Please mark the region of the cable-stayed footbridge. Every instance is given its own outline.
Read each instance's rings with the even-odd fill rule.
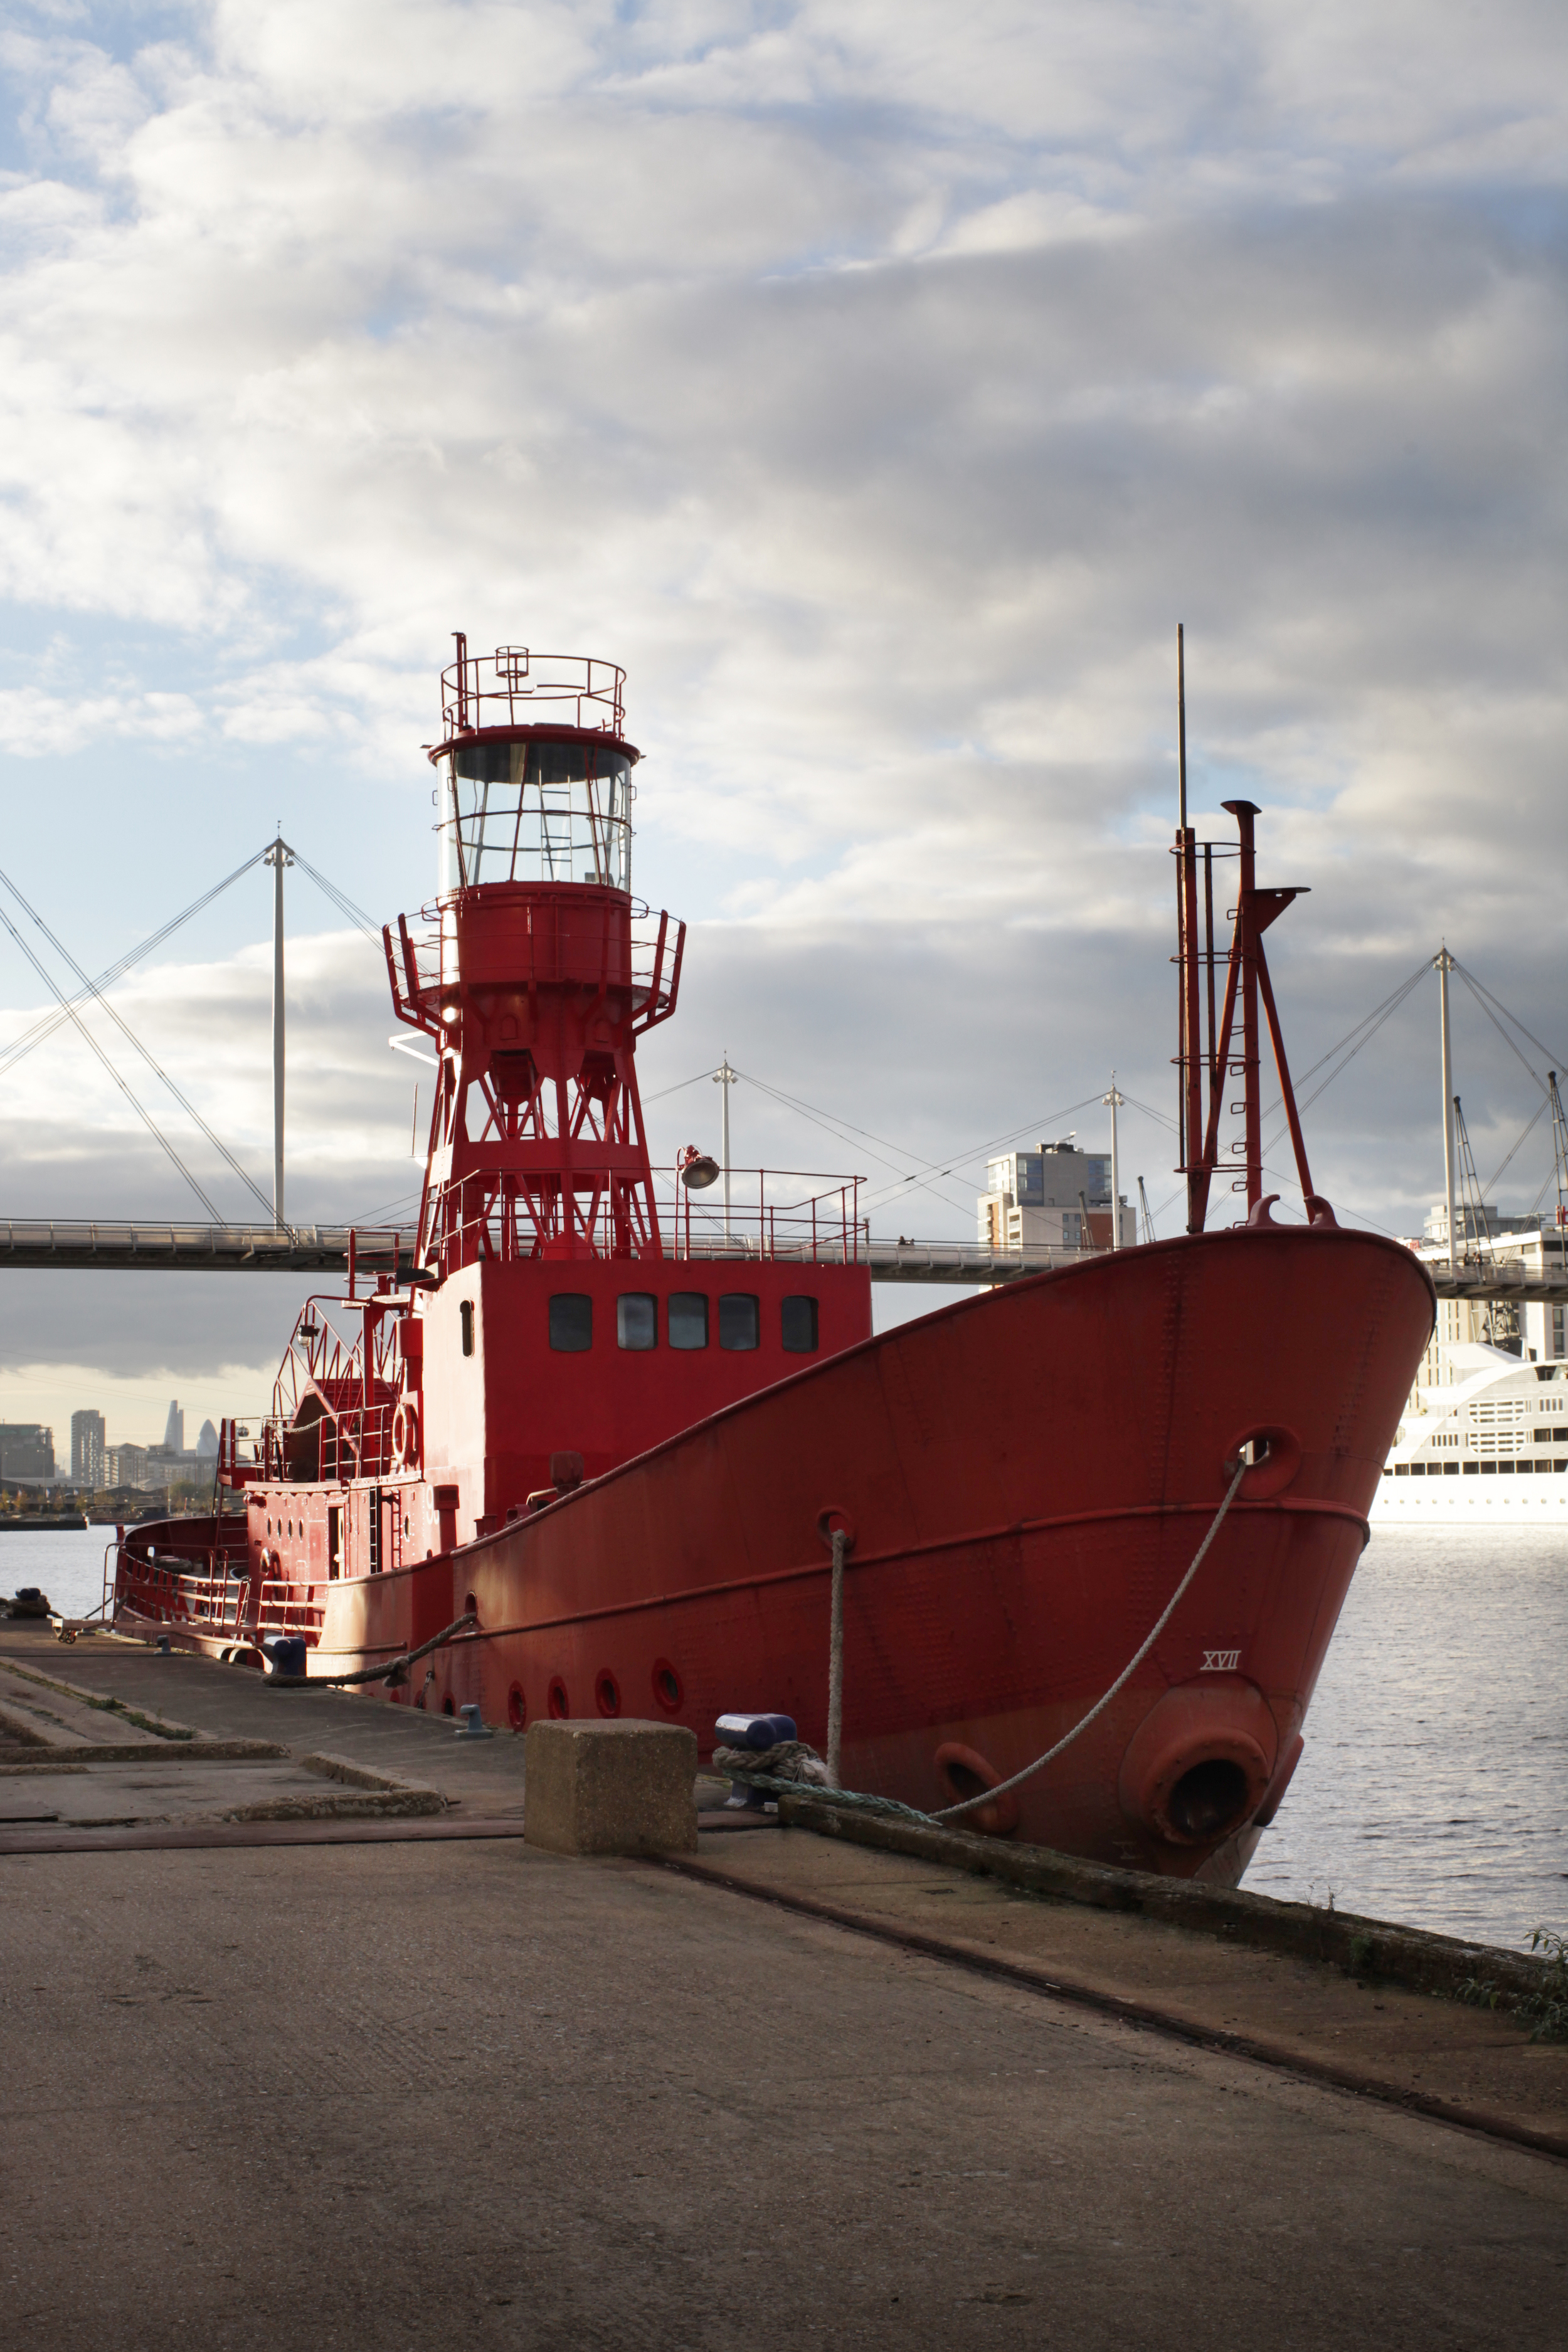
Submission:
[[[415,1225],[289,1223],[285,1215],[286,1045],[283,874],[296,866],[381,956],[384,937],[373,919],[278,831],[276,836],[95,977],[82,968],[4,869],[0,867],[0,924],[54,1000],[54,1008],[0,1049],[0,1076],[69,1026],[88,1047],[205,1212],[202,1219],[93,1220],[0,1215],[0,1269],[263,1273],[424,1283]],[[1553,1069],[1542,1077],[1519,1040],[1550,1061],[1549,1049],[1445,948],[1418,967],[1300,1079],[1320,1081],[1300,1101],[1304,1109],[1355,1059],[1432,969],[1440,974],[1448,1246],[1442,1262],[1426,1261],[1440,1297],[1476,1300],[1568,1300],[1568,1129]],[[273,871],[273,1164],[270,1197],[108,1000],[114,984],[258,866]],[[1458,1098],[1451,1097],[1448,975],[1457,973],[1542,1097],[1510,1152],[1484,1188],[1478,1181]],[[1032,1244],[1008,1249],[942,1239],[876,1238],[858,1212],[837,1241],[813,1235],[817,1261],[847,1256],[866,1265],[874,1281],[942,1286],[1002,1285],[1080,1260],[1084,1252]],[[242,1223],[225,1219],[202,1183],[86,1021],[95,1008],[177,1104],[254,1201],[262,1219]],[[1046,1130],[1058,1113],[936,1163],[900,1150],[726,1064],[720,1078],[742,1079],[895,1171],[870,1202],[882,1206],[940,1187],[939,1181],[1019,1136]],[[1489,1232],[1485,1200],[1538,1123],[1552,1115],[1557,1223],[1531,1236],[1529,1252]],[[669,1171],[675,1198],[664,1241],[666,1255],[742,1259],[763,1245],[761,1193],[753,1235],[742,1218],[697,1216]],[[29,924],[71,975],[74,986],[61,986],[21,925]],[[1146,1104],[1134,1105],[1164,1127],[1176,1125]],[[1537,1211],[1554,1182],[1549,1175],[1536,1201]],[[1145,1205],[1145,1238],[1154,1237]]]

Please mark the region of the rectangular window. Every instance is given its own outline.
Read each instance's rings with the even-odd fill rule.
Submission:
[[[672,1349],[689,1350],[706,1349],[709,1344],[709,1300],[704,1293],[677,1293],[670,1296],[668,1309],[668,1343]]]
[[[760,1335],[760,1315],[758,1297],[749,1294],[723,1294],[719,1299],[719,1329],[721,1349],[743,1352],[758,1349]]]
[[[818,1347],[818,1302],[815,1297],[799,1295],[785,1297],[781,1303],[781,1333],[784,1352],[802,1353],[816,1352]]]
[[[460,1302],[461,1350],[464,1357],[472,1357],[475,1350],[474,1307],[471,1300],[466,1299]]]
[[[593,1302],[590,1296],[580,1294],[557,1294],[551,1297],[549,1303],[549,1334],[551,1349],[560,1352],[582,1352],[591,1349],[593,1340]]]
[[[658,1343],[658,1308],[656,1297],[649,1294],[622,1294],[617,1300],[616,1318],[617,1345],[621,1349],[647,1350],[655,1349]]]
[[[1554,1358],[1562,1358],[1565,1352],[1565,1310],[1563,1306],[1553,1306],[1552,1309],[1552,1352]]]

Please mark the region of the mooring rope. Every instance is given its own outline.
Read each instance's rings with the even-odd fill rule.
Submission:
[[[928,1826],[940,1826],[994,1801],[1040,1772],[1079,1738],[1114,1699],[1154,1645],[1197,1573],[1250,1465],[1240,1460],[1208,1530],[1166,1606],[1137,1652],[1094,1706],[1055,1745],[1011,1778],[934,1813],[923,1812],[891,1798],[822,1786],[801,1772],[792,1774],[764,1773],[742,1762],[747,1751],[714,1750],[713,1762],[734,1780],[775,1794],[801,1794],[805,1789],[826,1802],[886,1813]],[[758,1764],[785,1760],[778,1748],[757,1758]]]
[[[406,1681],[405,1669],[479,1622],[476,1615],[468,1612],[420,1647],[403,1653],[387,1662],[353,1672],[330,1675],[290,1675],[269,1672],[265,1677],[268,1687],[342,1687],[381,1679],[394,1688]]]

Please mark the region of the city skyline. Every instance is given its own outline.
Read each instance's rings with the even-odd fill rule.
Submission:
[[[163,1440],[144,1440],[110,1433],[105,1415],[96,1407],[76,1406],[69,1418],[69,1436],[62,1456],[52,1422],[0,1417],[0,1480],[21,1484],[51,1482],[97,1487],[124,1483],[108,1475],[109,1457],[127,1453],[154,1460],[173,1454],[184,1462],[209,1461],[216,1455],[218,1429],[212,1416],[203,1418],[192,1447],[177,1446],[170,1445],[170,1430],[184,1414],[178,1400],[173,1400],[166,1410]],[[54,1467],[47,1471],[34,1465],[33,1455],[46,1448],[54,1454]]]

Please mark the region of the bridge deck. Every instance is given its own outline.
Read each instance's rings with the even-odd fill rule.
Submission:
[[[204,1226],[185,1223],[0,1219],[0,1268],[312,1274],[347,1277],[349,1227]],[[876,1282],[955,1286],[999,1285],[1058,1266],[1081,1264],[1080,1254],[1035,1247],[1005,1254],[952,1241],[863,1242],[859,1255]],[[1449,1268],[1428,1265],[1439,1297],[1470,1299],[1568,1300],[1568,1265],[1533,1273],[1521,1265],[1506,1263]],[[356,1269],[367,1278],[391,1274],[403,1282],[428,1283],[428,1275],[411,1272],[416,1237],[411,1229],[358,1228],[353,1234]],[[692,1246],[691,1257],[743,1260],[756,1250],[738,1242]],[[836,1263],[836,1254],[823,1249],[818,1258]]]

